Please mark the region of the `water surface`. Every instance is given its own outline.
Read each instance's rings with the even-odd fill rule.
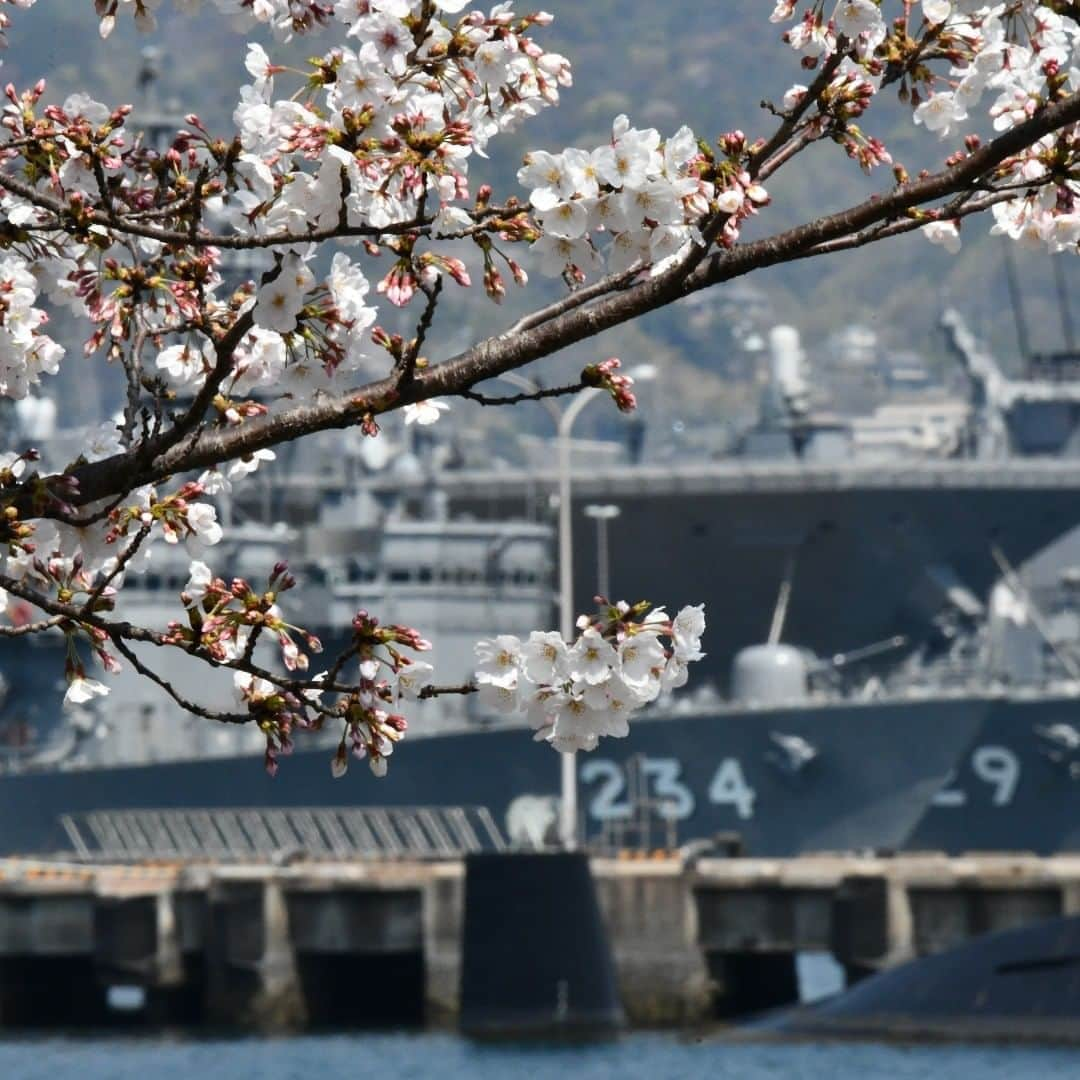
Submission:
[[[849,1080],[933,1078],[943,1080],[1080,1080],[1080,1050],[947,1046],[898,1047],[869,1044],[812,1044],[762,1045],[730,1044],[716,1038],[637,1034],[606,1044],[581,1047],[478,1046],[451,1035],[410,1033],[269,1039],[173,1040],[166,1038],[72,1038],[10,1039],[0,1043],[0,1079],[11,1080],[231,1080],[248,1077],[264,1080],[411,1080],[438,1076],[442,1080],[665,1080],[765,1080]]]

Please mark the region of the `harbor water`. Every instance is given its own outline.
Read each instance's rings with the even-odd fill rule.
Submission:
[[[287,1039],[171,1041],[158,1038],[54,1038],[0,1043],[0,1075],[7,1080],[162,1080],[236,1080],[250,1077],[259,1080],[367,1080],[427,1080],[503,1080],[508,1077],[532,1080],[598,1080],[610,1077],[620,1080],[727,1080],[778,1078],[785,1080],[845,1080],[947,1078],[951,1080],[1068,1080],[1080,1077],[1080,1052],[1066,1049],[975,1046],[901,1046],[866,1044],[733,1044],[721,1038],[635,1034],[607,1044],[580,1046],[476,1045],[450,1035],[409,1033]]]

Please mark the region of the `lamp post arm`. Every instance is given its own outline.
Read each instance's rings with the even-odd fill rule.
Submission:
[[[599,394],[607,392],[598,387],[587,387],[576,395],[569,405],[562,410],[557,426],[558,434],[561,440],[568,441],[572,427],[582,410]]]

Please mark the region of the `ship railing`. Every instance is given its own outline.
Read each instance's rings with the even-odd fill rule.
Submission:
[[[645,772],[646,756],[634,753],[628,760],[626,765],[627,787],[627,806],[625,814],[605,820],[598,835],[588,839],[586,847],[594,854],[610,855],[628,852],[674,851],[678,846],[678,817],[676,804],[669,800],[651,795]]]
[[[79,859],[86,861],[142,861],[150,859],[231,861],[309,859],[448,859],[483,852],[507,850],[507,843],[488,808],[469,806],[442,807],[346,808],[260,808],[105,810],[62,815],[58,822]]]

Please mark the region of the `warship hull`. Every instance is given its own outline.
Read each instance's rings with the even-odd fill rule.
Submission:
[[[739,833],[744,850],[757,855],[784,856],[806,851],[897,848],[909,837],[934,796],[985,723],[991,701],[964,699],[817,705],[778,709],[719,710],[706,714],[645,718],[635,723],[627,740],[606,740],[596,752],[577,756],[583,839],[615,846],[680,844],[722,833]],[[67,848],[62,818],[103,810],[237,808],[485,806],[512,843],[541,843],[553,834],[560,760],[549,748],[532,742],[529,730],[504,728],[409,738],[398,748],[386,779],[375,779],[362,761],[354,761],[346,777],[332,780],[328,748],[301,750],[282,760],[279,775],[269,778],[256,755],[221,757],[113,767],[27,772],[0,777],[0,853],[44,853]],[[813,756],[795,764],[776,737],[797,737]]]
[[[1080,850],[1080,736],[1075,725],[1080,714],[1080,699],[1065,696],[1030,699],[1013,697],[990,704],[975,736],[960,756],[948,780],[937,793],[904,846],[909,850],[940,850],[954,854],[969,851],[1027,851],[1042,855]]]

